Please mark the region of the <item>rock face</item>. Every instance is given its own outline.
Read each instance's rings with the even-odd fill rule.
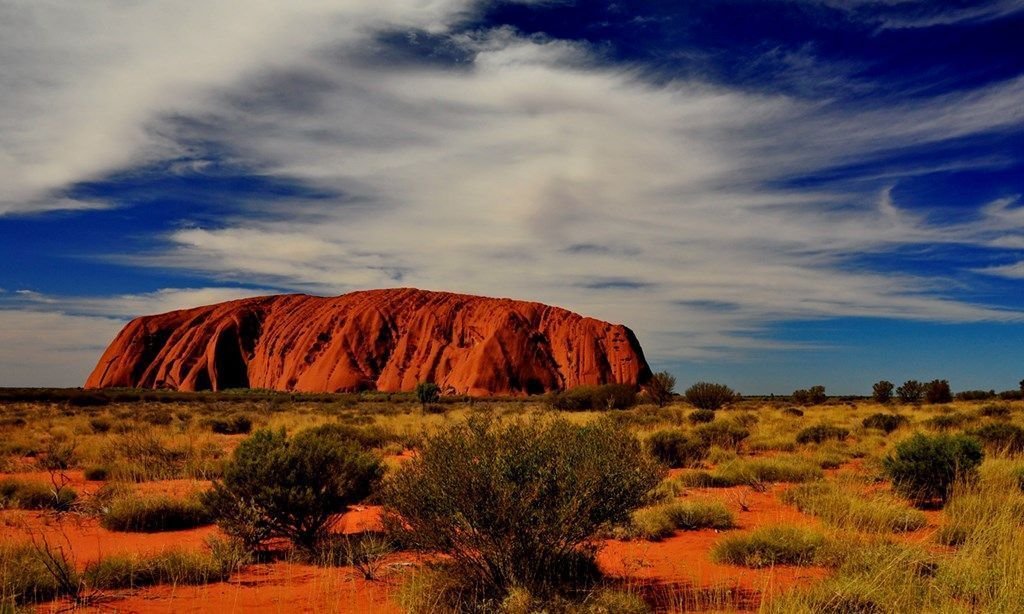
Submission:
[[[635,334],[625,328],[538,303],[407,289],[356,292],[331,298],[296,295],[258,297],[138,318],[129,323],[110,344],[84,386],[88,388],[135,387],[196,391],[248,387],[300,392],[410,391],[421,381],[434,381],[446,392],[479,396],[497,394],[535,394],[589,384],[621,383],[641,384],[651,375]]]

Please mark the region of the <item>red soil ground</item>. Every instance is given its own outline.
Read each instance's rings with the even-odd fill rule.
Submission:
[[[398,612],[395,595],[404,575],[421,563],[414,555],[398,553],[389,561],[382,579],[369,583],[351,568],[323,568],[284,562],[251,566],[224,582],[192,587],[161,586],[115,593],[93,609],[108,612],[215,612],[222,614],[241,612]],[[657,600],[671,610],[703,593],[727,590],[733,594],[747,594],[746,606],[755,609],[759,597],[823,579],[828,571],[819,567],[784,567],[753,569],[711,562],[710,551],[727,533],[704,530],[679,533],[660,542],[609,540],[597,558],[606,573],[628,585],[660,595]],[[162,533],[128,533],[105,531],[94,519],[66,513],[59,519],[51,514],[10,510],[0,512],[0,541],[13,542],[45,537],[52,543],[71,548],[77,566],[113,553],[154,553],[169,547],[202,548],[206,538],[219,533],[215,527]],[[735,514],[739,527],[729,533],[746,532],[761,526],[784,523],[820,527],[819,521],[779,502],[778,495],[787,486],[779,484],[761,493],[746,487],[719,489],[691,489],[684,497],[721,499]],[[337,531],[352,533],[380,528],[380,508],[360,505],[338,519]],[[209,484],[185,479],[135,485],[139,490],[182,496]],[[82,493],[94,492],[102,483],[85,481],[80,472],[68,472],[72,486]],[[922,540],[937,527],[938,515],[928,514],[931,526],[903,538],[910,540]],[[48,473],[16,473],[12,477],[50,482]],[[47,605],[39,611],[58,611],[68,603]]]

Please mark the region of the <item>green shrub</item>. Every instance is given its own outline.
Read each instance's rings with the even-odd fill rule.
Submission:
[[[892,400],[894,389],[894,383],[885,380],[881,380],[873,385],[872,395],[875,402],[882,404],[887,404]]]
[[[925,421],[926,426],[935,430],[946,431],[962,427],[967,423],[971,421],[972,417],[960,412],[949,412],[951,413],[937,415]]]
[[[85,479],[91,481],[105,481],[109,479],[109,471],[107,467],[103,466],[92,466],[86,468],[83,473]]]
[[[769,458],[761,458],[739,459],[721,465],[714,473],[715,479],[720,483],[724,483],[728,485],[747,485],[765,482],[780,482],[791,483],[815,480],[823,477],[822,471],[818,465],[805,458],[794,456],[777,456]]]
[[[1024,428],[1005,422],[997,422],[987,424],[974,430],[970,434],[981,442],[987,448],[992,451],[1016,454],[1024,451]]]
[[[156,532],[182,530],[210,524],[212,520],[209,513],[197,498],[177,499],[162,495],[150,495],[142,496],[128,495],[115,498],[100,519],[101,526],[112,531],[137,532]]]
[[[933,437],[917,434],[897,445],[895,451],[883,460],[883,468],[896,491],[919,504],[926,504],[935,501],[944,503],[958,480],[971,481],[976,477],[977,469],[984,455],[978,442],[969,437],[944,435]]]
[[[227,435],[244,434],[248,434],[252,429],[252,420],[249,416],[242,414],[235,414],[229,416],[218,418],[210,418],[205,421],[207,427],[214,433]]]
[[[687,417],[688,421],[693,424],[705,424],[714,421],[716,414],[715,410],[699,409],[689,413]]]
[[[676,383],[676,378],[667,372],[660,372],[654,374],[647,383],[645,389],[647,394],[651,401],[659,407],[663,407],[671,401]]]
[[[636,405],[636,388],[625,384],[608,384],[599,386],[580,386],[552,395],[549,399],[549,403],[554,409],[570,411],[625,409]]]
[[[332,517],[369,495],[383,473],[379,458],[367,452],[356,442],[338,435],[337,424],[303,431],[288,439],[283,431],[260,430],[239,444],[223,476],[202,499],[216,521],[227,534],[256,549],[267,538],[278,537],[285,538],[310,552],[328,531]]]
[[[415,388],[415,394],[417,399],[424,408],[429,404],[437,402],[440,397],[440,388],[436,383],[430,382],[419,382]]]
[[[905,416],[894,414],[876,413],[864,419],[862,422],[863,427],[880,430],[888,434],[909,423],[909,421]]]
[[[12,508],[38,510],[49,509],[60,511],[67,511],[77,498],[77,493],[70,487],[57,487],[34,480],[22,480],[11,478],[0,479],[0,508]]]
[[[452,574],[475,592],[500,600],[515,586],[543,596],[567,582],[567,570],[594,565],[586,549],[604,525],[626,522],[632,510],[642,507],[664,472],[642,449],[635,437],[606,420],[579,426],[560,419],[540,419],[502,423],[485,416],[473,416],[468,421],[427,436],[418,455],[401,466],[389,479],[383,493],[386,526],[405,544],[418,549],[445,553],[452,563]]]
[[[722,447],[736,448],[746,439],[750,436],[750,432],[738,424],[731,421],[716,421],[697,427],[694,432],[707,446],[716,445]]]
[[[1000,404],[988,404],[978,410],[979,415],[990,418],[1003,419],[1009,418],[1012,409],[1009,406]]]
[[[848,429],[832,425],[820,424],[803,429],[796,435],[796,442],[799,444],[818,443],[818,444],[831,440],[844,440],[849,434]]]
[[[736,397],[736,393],[726,385],[707,382],[697,382],[688,388],[684,393],[687,401],[692,405],[700,409],[716,410],[733,402]]]
[[[817,531],[794,526],[778,525],[758,528],[752,533],[727,537],[714,546],[711,555],[716,562],[757,568],[779,565],[794,565],[805,566],[814,564],[816,557],[825,545],[825,537]]]
[[[689,434],[679,429],[666,429],[654,433],[647,439],[647,447],[652,456],[672,468],[695,466],[708,457],[710,445],[700,438]]]

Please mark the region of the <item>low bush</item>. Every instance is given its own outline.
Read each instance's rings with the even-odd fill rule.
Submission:
[[[924,385],[924,395],[927,402],[931,404],[947,404],[952,402],[953,398],[949,382],[945,380],[934,380]]]
[[[106,416],[99,416],[90,419],[90,426],[93,431],[98,434],[103,434],[108,432],[111,430],[112,424],[111,419]]]
[[[661,462],[672,468],[697,466],[708,456],[710,445],[702,439],[678,429],[665,429],[654,433],[647,439],[647,447],[651,455]]]
[[[716,414],[715,410],[701,409],[692,411],[688,414],[687,419],[691,424],[705,424],[714,421]]]
[[[32,510],[38,510],[49,509],[59,511],[67,511],[78,497],[76,491],[69,487],[57,487],[38,481],[6,478],[0,481],[0,508],[12,508]]]
[[[710,446],[714,445],[736,449],[746,439],[750,436],[750,431],[740,425],[728,420],[722,420],[709,423],[697,427],[694,432],[706,445]]]
[[[716,410],[733,402],[736,398],[736,393],[728,386],[721,384],[706,382],[697,382],[688,388],[684,394],[686,399],[690,404],[699,409]]]
[[[989,391],[979,390],[970,390],[968,391],[963,391],[956,393],[955,398],[961,401],[980,401],[992,399],[998,397],[994,390]]]
[[[823,403],[828,399],[824,386],[817,385],[807,389],[802,389],[794,391],[791,396],[793,402],[800,405],[818,405]]]
[[[92,466],[85,469],[84,468],[83,475],[86,480],[93,481],[105,481],[109,479],[109,471],[107,467],[103,466]]]
[[[796,443],[801,444],[815,443],[819,444],[831,440],[844,440],[849,434],[849,430],[845,428],[824,424],[820,424],[803,429],[796,435]]]
[[[793,565],[804,566],[813,565],[818,554],[825,546],[825,537],[817,531],[795,526],[778,525],[758,528],[751,533],[726,537],[714,546],[711,555],[716,562],[756,568],[780,565]]]
[[[565,411],[607,410],[616,409],[626,409],[636,405],[636,388],[623,384],[608,384],[599,386],[580,386],[549,396],[548,401],[552,408]]]
[[[903,426],[909,425],[909,420],[904,416],[895,414],[877,413],[864,419],[862,422],[863,427],[867,428],[880,430],[888,434]]]
[[[676,380],[674,376],[667,372],[660,372],[654,374],[645,386],[646,395],[650,398],[653,403],[659,407],[663,407],[671,401],[673,396]]]
[[[724,463],[713,471],[689,471],[680,474],[676,479],[684,486],[717,488],[744,485],[755,485],[768,482],[796,483],[816,480],[822,478],[823,474],[819,466],[807,459],[790,456],[778,456],[771,458],[742,458]]]
[[[950,436],[942,435],[933,437],[917,434],[897,445],[894,451],[883,460],[883,468],[896,491],[918,504],[926,504],[934,502],[945,503],[957,481],[971,481],[976,478],[978,466],[984,456],[981,447],[976,440],[963,436]]]
[[[349,535],[333,535],[319,543],[313,562],[322,566],[352,566],[367,580],[376,580],[383,569],[386,558],[395,551],[395,544],[387,535],[379,532],[365,532]]]
[[[205,421],[206,426],[214,433],[227,435],[246,434],[251,432],[253,424],[251,418],[244,414],[236,414],[228,416],[215,418],[210,418]]]
[[[480,415],[426,437],[419,454],[402,465],[389,479],[383,493],[386,526],[404,544],[421,550],[445,553],[451,562],[449,572],[463,589],[465,600],[474,596],[502,600],[514,586],[543,597],[575,582],[572,578],[582,568],[596,568],[588,548],[604,526],[626,522],[631,512],[645,504],[664,473],[659,464],[645,454],[635,437],[604,420],[580,426],[561,419],[504,422]]]
[[[641,509],[633,513],[627,534],[633,538],[659,540],[671,535],[677,530],[696,530],[708,528],[723,530],[736,527],[734,516],[722,502],[710,501],[695,501],[673,502]]]
[[[212,519],[208,511],[197,498],[178,499],[163,495],[126,495],[114,499],[100,519],[101,526],[112,531],[137,532],[156,532],[182,530],[210,524]]]
[[[970,435],[976,438],[990,451],[1014,454],[1024,452],[1024,428],[1005,422],[994,422],[982,426],[972,431]]]
[[[925,421],[924,425],[934,430],[947,431],[963,427],[972,420],[972,417],[961,412],[953,412],[937,415]]]
[[[795,417],[803,417],[805,414],[804,410],[796,407],[787,407],[782,410],[782,413],[788,416]]]
[[[982,407],[978,410],[980,416],[998,419],[1005,419],[1010,417],[1011,409],[1008,405],[998,404],[990,404]]]
[[[830,484],[820,482],[811,484],[801,484],[783,493],[781,498],[783,502],[795,506],[802,512],[817,516],[827,523],[839,527],[868,532],[905,532],[919,529],[927,525],[927,519],[922,512],[907,507],[904,503],[884,494],[865,495],[845,492]]]
[[[363,450],[359,443],[345,437],[335,424],[302,431],[289,439],[283,431],[259,430],[239,445],[224,472],[223,479],[214,483],[213,488],[203,494],[203,501],[222,530],[252,548],[258,548],[267,539],[274,537],[285,538],[310,552],[327,533],[332,519],[349,505],[368,497],[383,471],[378,457]]]

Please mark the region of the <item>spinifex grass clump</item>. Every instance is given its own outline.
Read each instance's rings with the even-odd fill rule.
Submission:
[[[756,568],[780,565],[795,565],[804,566],[814,564],[818,554],[824,547],[826,543],[824,535],[815,530],[796,526],[777,525],[758,528],[751,533],[726,537],[712,548],[712,558],[717,562]]]
[[[677,501],[641,509],[633,513],[631,521],[626,533],[628,537],[652,540],[663,539],[670,536],[677,530],[696,530],[708,528],[723,530],[736,527],[734,516],[722,502],[709,500],[699,501]]]
[[[648,494],[659,482],[664,470],[643,451],[637,438],[604,420],[581,426],[559,419],[504,422],[477,415],[464,424],[447,428],[427,437],[418,455],[401,466],[384,487],[385,523],[401,543],[423,550],[444,553],[450,561],[447,588],[438,588],[437,603],[460,604],[478,599],[500,600],[516,587],[534,595],[550,595],[582,582],[596,570],[589,548],[603,528],[627,521],[631,512],[648,502]]]
[[[60,487],[39,481],[10,478],[0,479],[0,509],[7,508],[32,509],[50,509],[60,511],[68,510],[77,498],[77,493],[69,487]]]
[[[896,414],[876,413],[864,419],[862,422],[863,427],[880,430],[888,434],[909,423],[908,417]]]
[[[646,442],[649,451],[654,458],[672,468],[697,466],[707,458],[711,445],[696,436],[679,429],[664,429],[653,433]]]
[[[108,530],[132,532],[152,532],[184,530],[212,523],[212,519],[208,510],[197,497],[178,499],[163,495],[138,495],[128,494],[113,499],[100,519],[101,525]]]
[[[798,485],[782,494],[783,502],[796,506],[800,511],[817,516],[827,523],[839,527],[868,532],[900,532],[911,531],[924,527],[928,521],[922,512],[907,507],[905,503],[883,493],[867,495],[835,486],[829,483],[819,482],[818,483]]]
[[[742,485],[754,485],[767,482],[781,482],[794,483],[812,481],[823,477],[823,472],[817,464],[805,458],[794,456],[778,456],[771,458],[740,458],[724,463],[713,471],[693,471],[680,474],[677,479],[685,485],[695,487],[728,487]]]
[[[798,444],[821,443],[831,440],[844,440],[849,434],[849,430],[845,428],[832,425],[820,424],[802,430],[796,435],[796,440]]]

